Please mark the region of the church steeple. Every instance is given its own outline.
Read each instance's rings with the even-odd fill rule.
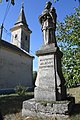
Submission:
[[[24,12],[24,3],[22,3],[22,5],[20,13],[17,20],[15,24],[16,25],[20,23],[25,24],[23,25],[27,25],[27,23]]]
[[[23,49],[28,52],[29,52],[30,46],[30,35],[32,32],[29,28],[27,23],[24,11],[24,2],[21,7],[21,9],[17,20],[13,27],[13,28],[10,29],[12,33],[12,37],[11,38],[12,44],[16,45],[18,47]]]

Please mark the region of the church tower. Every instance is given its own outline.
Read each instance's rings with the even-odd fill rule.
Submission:
[[[30,35],[32,32],[29,28],[25,17],[24,10],[24,5],[22,4],[21,10],[17,20],[13,27],[13,28],[10,29],[12,34],[11,39],[11,43],[15,45],[21,49],[26,50],[24,51],[29,52],[30,48]]]

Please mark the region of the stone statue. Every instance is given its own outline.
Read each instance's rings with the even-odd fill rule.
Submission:
[[[54,6],[52,9],[51,7],[52,3],[50,1],[48,2],[47,2],[43,12],[42,13],[39,17],[39,20],[42,28],[43,36],[44,44],[46,45],[51,43],[55,43],[56,44],[55,36],[56,22],[57,15],[56,14]]]
[[[38,69],[37,76],[35,84],[34,95],[34,99],[28,100],[29,101],[24,101],[23,104],[22,115],[27,116],[29,115],[34,116],[39,116],[43,120],[47,118],[51,118],[55,116],[56,114],[56,118],[57,118],[65,119],[64,117],[62,118],[62,116],[68,115],[70,113],[75,101],[74,98],[67,97],[67,93],[65,83],[65,79],[62,73],[61,59],[63,54],[62,53],[59,49],[59,47],[57,46],[55,34],[56,26],[56,18],[57,16],[54,8],[55,7],[51,8],[52,3],[51,2],[47,2],[43,12],[42,13],[39,17],[40,24],[41,22],[43,36],[44,42],[38,51],[36,51],[36,55],[38,56]],[[57,116],[58,114],[58,117]]]

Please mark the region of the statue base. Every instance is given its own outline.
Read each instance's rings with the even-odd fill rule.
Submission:
[[[64,101],[55,101],[57,102],[53,101],[50,102],[46,101],[36,101],[35,99],[31,99],[23,102],[22,116],[28,117],[27,116],[31,117],[35,117],[40,118],[43,120],[44,120],[49,117],[50,118],[56,116],[56,118],[58,118],[63,117],[63,118],[70,114],[72,109],[75,102],[74,103],[74,99],[72,96],[68,102],[68,100]],[[62,119],[60,120],[65,120],[66,119]],[[61,119],[57,119],[59,120]]]
[[[34,92],[34,96],[35,100],[39,100],[38,101],[40,100],[51,101],[63,100],[66,100],[66,86],[63,84],[65,84],[65,80],[62,73],[61,67],[61,63],[62,53],[57,46],[56,48],[54,42],[53,44],[45,45],[41,46],[41,47],[36,53],[36,54],[39,58],[38,59],[38,71],[35,85],[36,85]]]

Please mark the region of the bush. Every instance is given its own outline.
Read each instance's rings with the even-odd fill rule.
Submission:
[[[18,85],[17,87],[16,85],[15,91],[17,94],[21,96],[26,94],[26,92],[28,88],[29,87],[21,86],[23,85]]]

